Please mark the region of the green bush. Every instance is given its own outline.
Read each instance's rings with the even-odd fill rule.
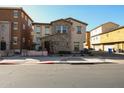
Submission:
[[[59,51],[58,54],[71,54],[71,51]]]

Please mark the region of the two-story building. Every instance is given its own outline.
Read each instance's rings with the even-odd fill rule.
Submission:
[[[46,49],[49,53],[58,53],[59,51],[63,51],[78,52],[84,48],[85,36],[86,27],[88,24],[73,18],[68,18],[64,19],[60,19],[53,21],[49,23],[33,23],[34,29],[34,31],[36,34],[38,30],[38,34],[40,31],[41,39],[40,37],[41,45],[40,43],[37,45],[40,45],[42,49]],[[36,38],[39,38],[39,36],[35,34],[34,39],[34,44],[38,43]]]
[[[41,38],[46,36],[51,35],[51,27],[50,23],[35,23],[37,22],[33,23],[33,41],[34,49],[36,50],[40,50],[41,48]]]
[[[100,34],[108,32],[118,28],[120,26],[117,24],[112,22],[108,22],[106,23],[105,23],[95,28],[90,31],[90,36],[91,48],[93,48],[98,51],[99,50],[103,50],[103,46],[104,47],[102,43],[101,45],[101,39],[103,39],[100,35]],[[107,47],[107,46],[106,45],[106,47]]]
[[[124,52],[124,26],[122,26],[118,28],[110,31],[109,32],[105,32],[99,35],[101,38],[101,44],[103,45],[103,49],[101,50],[108,51],[108,49],[114,49],[114,51],[120,52]]]

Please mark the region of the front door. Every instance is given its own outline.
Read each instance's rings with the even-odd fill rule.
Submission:
[[[1,42],[1,50],[6,50],[6,42],[2,41]]]
[[[43,42],[45,43],[45,47],[49,54],[50,52],[50,42],[48,41]]]

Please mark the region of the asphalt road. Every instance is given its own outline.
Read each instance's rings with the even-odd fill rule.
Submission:
[[[124,87],[124,64],[97,64],[83,65],[79,65],[61,64],[23,64],[19,65],[0,65],[0,87],[4,87],[11,88],[11,87],[16,88],[59,88],[96,88],[102,87],[100,88],[108,88],[108,87],[112,88],[117,87],[117,88]]]

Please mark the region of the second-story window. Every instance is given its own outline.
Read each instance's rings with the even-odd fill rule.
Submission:
[[[36,33],[37,32],[40,32],[41,30],[40,26],[38,24],[35,28]]]
[[[13,30],[18,30],[18,22],[14,22],[13,25]]]
[[[16,45],[17,45],[18,41],[18,37],[16,36],[14,36],[13,39],[13,44]]]
[[[66,33],[68,29],[68,26],[62,26],[63,28],[63,33]]]
[[[45,26],[45,34],[48,35],[49,35],[50,31],[50,27],[49,26]]]
[[[80,34],[81,34],[81,26],[77,26],[77,33]]]
[[[56,26],[56,32],[59,33],[66,33],[68,29],[68,26],[63,25],[60,25]]]
[[[18,10],[14,10],[13,12],[13,16],[14,18],[18,18],[19,15]]]
[[[56,26],[56,31],[57,33],[61,33],[61,26]]]

